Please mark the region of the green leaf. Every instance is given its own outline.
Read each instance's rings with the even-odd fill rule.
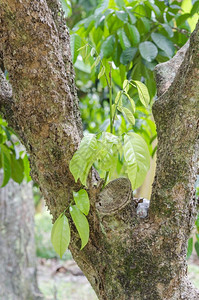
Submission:
[[[88,195],[86,191],[87,190],[82,189],[77,192],[73,192],[73,196],[76,204],[80,211],[84,213],[86,215],[88,215],[90,208],[90,203]]]
[[[115,135],[111,133],[107,132],[103,132],[102,135],[102,141],[105,142],[111,143],[113,144],[117,144],[119,143],[119,139],[118,136]]]
[[[91,70],[100,63],[101,58],[102,57],[98,56],[95,61],[91,67]]]
[[[147,107],[150,101],[150,98],[147,87],[146,86],[146,85],[139,81],[133,81],[133,83],[135,83],[137,87],[138,91],[138,93],[141,103],[146,107]]]
[[[108,58],[110,57],[113,52],[114,49],[115,37],[112,35],[108,37],[102,44],[101,48],[101,52],[103,56],[103,57]]]
[[[120,8],[121,8],[125,7],[125,3],[124,0],[116,0],[114,1],[116,5]],[[111,2],[111,1],[110,0],[110,2]]]
[[[117,109],[122,112],[130,124],[134,125],[135,123],[135,119],[132,112],[128,109],[124,107],[120,108]]]
[[[132,99],[128,93],[125,93],[125,95],[129,100],[131,104],[133,112],[134,114],[136,109],[136,108],[134,100]]]
[[[62,7],[66,17],[70,17],[72,13],[71,4],[69,0],[60,0],[62,5]]]
[[[98,80],[99,79],[104,75],[105,71],[105,66],[102,66],[101,70],[98,76]]]
[[[133,13],[133,11],[132,13],[129,9],[125,10],[127,11],[131,24],[135,24],[137,20]]]
[[[72,219],[75,225],[81,239],[81,250],[83,249],[88,242],[89,238],[89,225],[86,217],[85,216],[79,209],[76,205],[71,205],[69,209]]]
[[[141,56],[145,59],[150,62],[153,60],[154,60],[158,53],[158,49],[157,48],[152,42],[146,41],[139,44],[139,49]]]
[[[127,24],[130,35],[133,41],[134,46],[135,45],[139,43],[140,41],[140,35],[138,29],[137,30],[136,26],[128,24]]]
[[[78,149],[73,156],[70,162],[69,167],[70,171],[74,177],[74,178],[77,183],[78,177],[82,183],[82,184],[86,186],[86,182],[87,180],[88,174],[92,165],[96,159],[97,142],[96,137],[94,134],[86,134],[83,138]]]
[[[81,55],[84,60],[87,56],[88,54],[88,44],[86,44],[84,48],[84,46],[80,48],[79,48],[78,52],[81,48]],[[90,55],[90,52],[89,53]]]
[[[108,132],[103,132],[101,141],[98,141],[100,150],[98,155],[99,167],[102,170],[111,172],[115,170],[116,168],[118,156],[117,146],[119,142],[119,138],[116,136]]]
[[[158,33],[154,33],[154,31],[151,35],[152,39],[157,46],[166,53],[169,58],[170,58],[174,55],[175,49],[173,43],[164,36]]]
[[[110,119],[106,119],[102,124],[99,129],[101,130],[99,131],[106,131],[107,129],[110,125]]]
[[[72,34],[70,38],[70,42],[71,50],[73,65],[76,62],[77,58],[77,57],[79,53],[78,49],[80,48],[81,44],[81,38],[80,36],[76,34]]]
[[[115,11],[116,16],[122,21],[125,22],[129,21],[128,20],[128,14],[126,12],[122,11]]]
[[[14,155],[11,155],[11,178],[16,182],[20,184],[23,180],[24,176],[24,164],[22,159],[20,159],[22,158],[16,159]]]
[[[189,259],[192,253],[193,249],[193,237],[191,237],[188,241],[187,255],[187,259]]]
[[[195,249],[198,256],[199,258],[199,242],[197,240],[195,243]]]
[[[26,154],[23,159],[24,167],[24,174],[27,182],[31,181],[32,179],[30,175],[30,165],[27,154]]]
[[[194,3],[192,8],[191,11],[191,15],[192,17],[195,13],[199,13],[199,1],[195,1],[195,3]]]
[[[196,233],[196,237],[198,242],[199,242],[199,233]]]
[[[98,161],[99,169],[112,173],[116,168],[118,158],[118,154],[117,145],[112,143],[105,143],[101,142],[101,150],[98,157],[99,163]]]
[[[10,155],[9,150],[5,147],[7,146],[1,145],[0,144],[1,152],[1,158],[4,175],[3,173],[3,181],[1,185],[1,187],[4,187],[8,182],[11,176],[11,170],[10,159]]]
[[[180,25],[181,25],[187,21],[187,19],[191,17],[191,14],[190,13],[186,13],[184,14],[179,16],[176,21],[178,27],[180,27]]]
[[[108,8],[109,2],[108,0],[105,0],[100,3],[95,11],[94,16],[96,17],[100,14],[102,13]]]
[[[124,50],[131,47],[131,44],[123,28],[122,28],[117,31],[119,38],[122,49]]]
[[[151,24],[149,19],[145,17],[141,17],[143,18],[140,18],[140,20],[142,24],[140,24],[143,32],[146,33],[150,32],[151,28]],[[140,31],[140,28],[139,29]]]
[[[162,26],[168,34],[169,37],[173,37],[174,35],[174,33],[171,27],[167,24],[162,24]]]
[[[85,45],[79,48],[78,47],[78,51],[80,51],[84,49],[89,45],[87,44],[85,44]]]
[[[148,7],[152,10],[154,11],[156,16],[159,17],[161,16],[161,13],[159,7],[149,1],[147,1],[145,2]]]
[[[55,251],[60,257],[61,258],[67,249],[69,245],[70,241],[70,230],[69,223],[67,217],[63,214],[61,214],[58,218],[53,225],[51,233],[51,241]]]
[[[197,218],[195,222],[196,227],[198,227],[199,229],[199,215],[198,213]],[[199,230],[198,229],[198,231],[199,231]]]
[[[129,81],[128,80],[124,80],[123,85],[123,89],[125,93],[128,93],[129,87]]]
[[[115,99],[115,105],[117,105],[122,106],[122,96],[121,98],[122,94],[122,91],[118,91],[118,92]]]
[[[132,61],[133,61],[134,58],[137,52],[137,48],[131,47],[123,51],[120,57],[120,63],[124,65],[126,65]]]
[[[150,155],[147,144],[141,136],[135,133],[131,132],[128,132],[124,137],[124,147],[123,145],[124,153],[124,157],[127,164],[127,172],[129,179],[131,182],[132,188],[133,190],[139,187],[143,183],[148,170],[150,166]]]
[[[91,51],[91,56],[95,56],[94,55],[96,51],[95,48],[92,48]]]

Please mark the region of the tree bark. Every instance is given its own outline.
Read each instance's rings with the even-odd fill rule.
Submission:
[[[34,236],[34,208],[32,192],[32,184],[23,183],[20,185],[11,180],[4,188],[0,188],[0,262],[1,266],[0,279],[0,299],[5,300],[38,300],[43,298],[37,287],[36,274],[36,262]],[[0,175],[2,180],[2,171]]]
[[[194,222],[196,206],[194,187],[198,149],[198,95],[199,63],[198,54],[199,26],[198,24],[189,44],[169,62],[161,65],[157,69],[158,92],[160,96],[154,105],[153,112],[157,127],[158,137],[157,169],[153,188],[150,209],[147,217],[141,219],[137,213],[137,202],[133,198],[129,179],[122,178],[112,181],[101,192],[101,182],[93,168],[88,181],[88,191],[91,203],[91,210],[89,215],[90,239],[86,247],[81,252],[79,238],[72,225],[72,239],[70,248],[74,257],[93,287],[99,299],[117,300],[199,299],[199,292],[192,287],[187,278],[186,249],[188,237]],[[56,0],[50,1],[25,1],[1,0],[1,39],[4,64],[9,73],[13,92],[13,102],[6,101],[14,115],[11,121],[30,153],[33,178],[39,183],[47,204],[55,220],[71,200],[71,190],[78,190],[81,186],[79,182],[76,184],[68,169],[69,162],[82,137],[82,129],[79,112],[69,45],[69,35],[62,16],[59,12],[59,6]]]

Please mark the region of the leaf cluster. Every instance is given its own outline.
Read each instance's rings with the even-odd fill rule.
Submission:
[[[81,251],[88,242],[89,236],[89,226],[88,221],[86,217],[88,215],[90,207],[89,198],[86,190],[82,189],[79,191],[73,193],[73,198],[75,205],[71,203],[67,209],[62,213],[60,215],[57,219],[53,225],[51,233],[51,241],[54,248],[56,252],[61,258],[67,249],[70,243],[71,233],[69,221],[65,214],[68,209],[72,220],[76,228],[81,240]]]
[[[21,145],[14,133],[12,129],[8,127],[7,122],[0,117],[0,166],[3,170],[3,180],[0,187],[4,187],[8,182],[11,177],[15,182],[20,184],[25,178],[28,183],[31,179],[29,174],[30,170],[28,158],[24,148]]]

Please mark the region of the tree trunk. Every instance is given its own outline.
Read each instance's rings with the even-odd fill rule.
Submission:
[[[42,299],[42,296],[38,289],[36,279],[36,263],[34,237],[34,209],[32,193],[32,183],[27,184],[23,183],[20,185],[11,180],[4,188],[0,188],[0,263],[1,267],[0,278],[0,300],[37,300]],[[1,174],[1,180],[2,178],[2,172]]]
[[[170,61],[157,67],[157,79],[159,99],[155,104],[153,110],[158,136],[157,168],[148,216],[141,218],[137,212],[137,203],[133,198],[129,179],[122,178],[112,181],[101,191],[101,181],[93,168],[88,179],[88,191],[91,203],[91,210],[89,214],[90,238],[86,247],[80,252],[80,241],[76,232],[72,225],[72,239],[70,248],[74,257],[93,287],[99,299],[110,300],[199,299],[199,292],[194,289],[187,279],[186,248],[190,231],[194,223],[196,204],[194,190],[194,185],[196,174],[196,163],[198,152],[198,128],[199,62],[198,55],[199,29],[198,25],[188,44]],[[72,190],[77,190],[82,186],[78,181],[77,185],[69,171],[69,162],[82,137],[82,129],[79,113],[69,43],[69,34],[64,22],[57,0],[24,1],[1,0],[1,27],[3,62],[10,75],[10,83],[13,89],[13,97],[10,89],[2,79],[2,88],[1,103],[2,110],[10,123],[18,133],[29,151],[32,168],[32,177],[39,183],[47,204],[55,220],[68,204],[71,198]]]

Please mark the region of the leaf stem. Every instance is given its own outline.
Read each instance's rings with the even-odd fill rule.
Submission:
[[[109,97],[110,113],[110,133],[113,133],[113,122],[112,107],[112,64],[113,63],[109,62],[110,66],[109,79],[110,79],[109,90]]]
[[[102,190],[105,186],[108,178],[109,173],[110,172],[106,171],[104,182],[103,187],[102,185]]]
[[[116,104],[115,102],[115,110],[113,118],[113,124],[114,126],[114,122],[115,120],[116,114],[118,103],[119,103],[123,93],[123,91],[122,91],[120,96],[117,102]]]

